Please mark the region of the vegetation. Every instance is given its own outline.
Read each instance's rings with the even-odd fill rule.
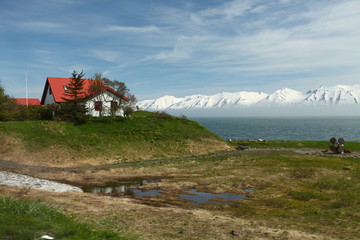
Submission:
[[[5,89],[2,87],[0,82],[0,121],[13,121],[36,120],[50,120],[52,117],[51,111],[52,112],[51,106],[44,107],[42,106],[28,106],[18,105],[15,100],[15,99],[11,97],[5,93]]]
[[[17,116],[19,111],[15,100],[5,93],[5,89],[2,86],[0,81],[0,121],[7,121],[16,119]]]
[[[56,239],[85,239],[100,240],[107,239],[112,240],[129,239],[131,238],[121,237],[114,233],[108,230],[99,230],[90,225],[79,223],[69,216],[67,216],[55,209],[51,207],[35,202],[19,200],[14,200],[10,198],[2,197],[0,199],[0,239],[27,240],[40,239],[41,236],[46,235],[52,236]]]

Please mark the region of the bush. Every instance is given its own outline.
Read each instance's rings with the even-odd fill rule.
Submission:
[[[62,103],[59,108],[58,115],[57,115],[60,119],[64,121],[68,121],[74,123],[75,125],[79,125],[84,124],[88,120],[89,116],[86,115],[86,109],[84,105],[76,103],[72,103],[70,102],[68,103]]]

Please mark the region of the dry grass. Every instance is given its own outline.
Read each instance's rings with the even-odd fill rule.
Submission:
[[[123,198],[116,198],[100,196],[84,193],[68,193],[64,194],[35,190],[31,190],[21,197],[24,199],[40,201],[59,207],[69,214],[75,216],[81,221],[89,222],[103,227],[109,227],[117,232],[138,236],[139,239],[229,239],[233,237],[237,239],[332,239],[325,236],[315,235],[293,230],[286,230],[267,226],[262,222],[260,222],[238,218],[234,218],[228,215],[203,209],[188,210],[176,207],[154,207],[140,204],[135,200]],[[13,196],[17,194],[19,190],[14,188],[0,187],[0,193],[4,196]]]

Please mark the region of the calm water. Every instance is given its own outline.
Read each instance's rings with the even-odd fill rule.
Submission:
[[[328,118],[262,118],[228,117],[198,117],[193,119],[208,129],[224,139],[254,139],[277,140],[309,140],[326,141],[333,137],[338,138],[342,137],[347,141],[355,141],[360,142],[360,117]]]

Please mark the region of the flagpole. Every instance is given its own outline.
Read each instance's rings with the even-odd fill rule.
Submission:
[[[27,75],[27,69],[25,69],[25,76],[26,90],[26,105],[28,108],[28,91],[27,80],[28,82]]]

